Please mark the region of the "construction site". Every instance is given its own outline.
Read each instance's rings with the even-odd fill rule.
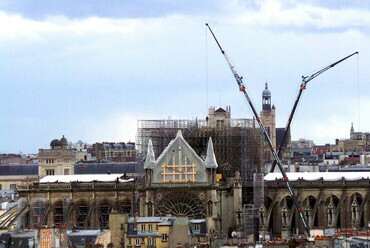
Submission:
[[[251,119],[231,118],[231,107],[210,107],[206,119],[176,119],[138,120],[136,141],[138,165],[142,170],[129,179],[126,175],[110,174],[75,178],[71,175],[49,175],[36,182],[28,182],[18,188],[20,199],[17,205],[0,218],[0,227],[12,229],[38,229],[43,226],[84,230],[95,229],[115,231],[122,230],[117,242],[123,247],[132,247],[134,241],[136,247],[157,247],[151,242],[160,242],[165,248],[169,233],[153,233],[153,224],[158,231],[157,218],[167,218],[164,224],[170,226],[175,223],[175,219],[186,222],[185,234],[197,237],[198,245],[186,243],[176,247],[245,247],[249,246],[296,247],[333,247],[349,237],[369,236],[367,222],[370,226],[369,189],[370,173],[332,173],[310,174],[288,173],[283,169],[283,163],[289,163],[290,149],[290,126],[302,93],[306,89],[307,83],[322,73],[357,53],[352,54],[308,76],[303,76],[301,85],[286,126],[278,138],[275,120],[275,106],[271,104],[271,93],[266,82],[262,95],[262,110],[258,114],[249,97],[242,79],[209,26],[206,24],[231,70],[238,87],[254,114]],[[115,213],[123,218],[114,219]],[[139,228],[139,216],[143,218]],[[274,174],[276,165],[279,172]],[[267,165],[271,166],[267,172]]]

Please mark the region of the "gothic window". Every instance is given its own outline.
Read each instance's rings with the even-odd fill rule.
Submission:
[[[171,192],[162,198],[158,205],[156,209],[156,214],[159,216],[164,216],[168,213],[177,216],[186,216],[190,218],[199,219],[205,218],[206,214],[206,208],[200,199],[195,195],[190,192],[180,194],[176,192]]]
[[[259,221],[260,225],[264,225],[264,216],[263,212],[260,212],[259,219]]]
[[[127,200],[126,200],[124,201],[120,204],[121,213],[122,212],[124,214],[130,214],[131,212],[131,201]]]
[[[152,202],[148,202],[148,216],[152,216],[153,215],[152,208]]]

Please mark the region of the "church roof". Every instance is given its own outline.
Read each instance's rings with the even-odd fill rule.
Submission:
[[[91,182],[95,181],[104,182],[113,182],[117,180],[118,177],[119,182],[130,182],[135,180],[132,178],[126,180],[120,179],[125,175],[123,174],[80,174],[78,175],[60,175],[46,176],[42,178],[39,182],[42,183],[55,183],[60,182],[60,183],[81,182]]]
[[[328,181],[339,181],[343,179],[346,181],[355,181],[365,179],[369,180],[370,178],[370,172],[295,172],[293,173],[286,173],[290,181],[297,181],[301,179],[307,181],[315,181],[319,180]],[[265,181],[273,181],[280,180],[284,179],[281,177],[283,177],[281,173],[268,173],[264,178]]]
[[[222,113],[227,111],[225,110],[224,109],[220,107],[221,108],[219,108],[214,112],[218,113]]]

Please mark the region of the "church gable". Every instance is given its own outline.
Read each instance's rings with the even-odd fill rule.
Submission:
[[[195,152],[185,140],[182,135],[180,130],[175,139],[171,141],[167,147],[158,158],[153,169],[153,183],[168,183],[172,182],[175,183],[198,182],[207,182],[207,174],[204,162]]]

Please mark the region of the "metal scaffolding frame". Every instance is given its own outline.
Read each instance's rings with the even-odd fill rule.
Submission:
[[[47,209],[47,205],[44,200],[38,199],[37,199],[30,204],[30,222],[31,226],[37,226],[42,225],[46,218],[44,217],[46,209]]]
[[[100,228],[108,228],[109,226],[109,215],[112,209],[112,205],[107,201],[103,201],[99,206],[99,220]]]
[[[218,173],[221,173],[225,176],[234,176],[236,171],[241,171],[243,166],[245,166],[244,172],[252,178],[252,173],[256,170],[253,166],[260,167],[257,159],[250,159],[251,156],[255,156],[253,146],[250,141],[257,140],[248,136],[261,135],[253,126],[253,120],[249,119],[231,119],[231,126],[217,127],[208,127],[206,120],[138,120],[138,126],[137,139],[136,143],[140,154],[144,156],[146,152],[147,145],[150,139],[152,140],[155,156],[158,157],[166,147],[172,139],[174,139],[178,130],[182,131],[184,137],[189,144],[196,152],[200,157],[205,157],[208,138],[212,137],[216,158],[219,164]],[[250,165],[250,161],[255,161],[254,165]]]
[[[88,213],[89,209],[89,204],[85,201],[78,201],[76,204],[75,208],[76,212],[76,227],[79,228],[84,228]]]
[[[64,222],[64,213],[65,211],[63,201],[59,201],[55,203],[52,208],[53,210],[54,224],[58,226],[62,225]]]

